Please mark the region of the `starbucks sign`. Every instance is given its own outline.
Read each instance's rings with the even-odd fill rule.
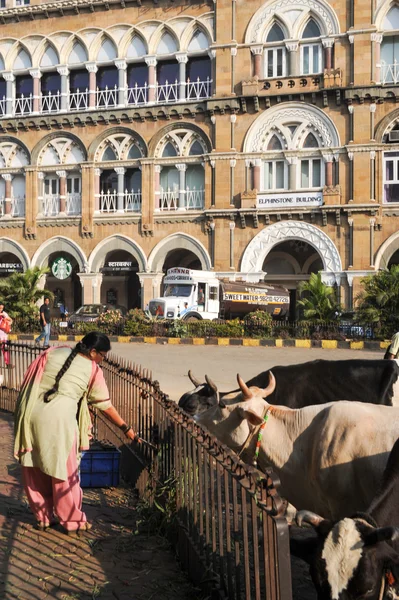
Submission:
[[[51,270],[53,275],[57,278],[62,280],[66,279],[71,275],[72,271],[72,265],[70,261],[62,257],[55,259],[52,265]]]

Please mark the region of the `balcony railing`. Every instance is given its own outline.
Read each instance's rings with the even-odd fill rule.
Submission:
[[[196,189],[195,187],[191,189],[187,187],[184,198],[184,204],[179,207],[179,190],[175,189],[171,189],[165,190],[161,187],[160,194],[159,210],[162,211],[191,210],[202,210],[204,207],[204,201],[205,193],[204,189]]]
[[[141,190],[136,191],[132,190],[130,191],[126,190],[122,195],[121,202],[121,209],[118,208],[118,194],[116,190],[110,190],[106,192],[102,191],[100,192],[99,207],[99,211],[102,213],[131,212],[141,212]]]
[[[144,106],[150,103],[149,85],[145,82],[144,86],[127,87],[122,95],[119,87],[100,89],[92,92],[87,89],[83,90],[77,90],[68,94],[65,98],[65,102],[62,102],[62,95],[60,91],[41,95],[38,100],[37,107],[37,112],[41,114],[54,114],[72,111],[78,111],[92,109],[103,109],[114,108],[118,106]],[[16,98],[8,103],[5,96],[0,100],[0,118],[6,116],[20,116],[33,114],[34,103],[32,94]],[[155,98],[151,101],[160,104],[175,103],[181,101],[180,95],[181,85],[177,80],[173,83],[155,84]],[[210,97],[212,90],[212,80],[201,81],[198,77],[197,81],[187,81],[184,85],[185,92],[183,100],[188,101],[196,101]],[[91,106],[90,99],[91,93],[95,96]],[[11,114],[6,112],[11,110]]]
[[[11,198],[11,209],[8,214],[12,217],[25,217],[25,196],[17,196]],[[0,197],[0,216],[3,217],[7,214],[6,211],[6,206],[5,197]]]
[[[381,79],[383,84],[390,83],[397,84],[399,81],[399,62],[395,59],[393,64],[387,64],[382,61],[381,64]]]
[[[45,217],[57,217],[60,213],[60,194],[45,194],[41,200],[39,212]],[[69,193],[66,195],[65,208],[65,213],[69,216],[81,215],[81,193]]]

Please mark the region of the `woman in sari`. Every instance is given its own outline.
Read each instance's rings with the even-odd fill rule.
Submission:
[[[12,319],[9,316],[4,310],[4,304],[0,302],[0,344],[2,355],[3,353],[4,362],[7,368],[11,368],[9,353],[6,348],[6,344],[8,340],[8,332],[10,329],[12,323]]]
[[[54,523],[54,514],[58,517],[60,525],[68,532],[91,529],[82,508],[82,492],[79,481],[77,457],[79,451],[88,449],[91,425],[89,404],[102,411],[109,420],[123,431],[127,438],[133,441],[136,437],[132,427],[126,424],[112,404],[100,364],[110,349],[109,337],[99,332],[93,332],[86,335],[74,348],[66,347],[50,348],[39,356],[30,366],[26,374],[18,397],[15,418],[15,443],[14,452],[22,466],[23,484],[32,511],[36,517],[38,529],[44,530]]]

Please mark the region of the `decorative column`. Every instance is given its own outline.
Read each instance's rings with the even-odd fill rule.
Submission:
[[[100,201],[100,178],[102,171],[103,170],[99,168],[95,168],[94,171],[94,185],[95,207],[95,213],[98,213],[97,214],[101,212]]]
[[[354,69],[354,44],[355,36],[353,35],[349,35],[348,37],[350,45],[350,81],[349,85],[353,85],[355,76]]]
[[[78,273],[79,280],[82,286],[82,304],[100,304],[101,300],[101,286],[103,277],[102,273]]]
[[[353,268],[353,218],[348,218],[349,232],[349,261],[348,268]]]
[[[350,104],[348,105],[349,119],[349,142],[353,142],[354,140],[354,105]]]
[[[288,75],[292,77],[298,75],[298,54],[297,56],[298,48],[298,42],[286,42],[285,44],[289,54],[289,64],[287,70]]]
[[[33,69],[29,71],[29,72],[33,80],[33,101],[32,114],[37,114],[40,110],[40,98],[41,94],[40,85],[40,81],[42,74],[39,69]]]
[[[370,140],[374,140],[374,135],[375,119],[376,105],[374,102],[370,104]]]
[[[245,163],[245,192],[246,192],[250,189],[252,189],[251,174],[251,160],[246,158]]]
[[[211,239],[211,263],[213,269],[215,265],[215,223],[216,222],[212,221],[209,223]]]
[[[236,159],[231,159],[230,162],[230,205],[234,207],[234,197],[235,193],[234,188],[234,171],[237,162]]]
[[[216,59],[216,49],[209,49],[208,52],[208,56],[210,57],[211,63],[211,81],[212,79],[211,88],[211,95],[215,95],[216,85],[216,65],[215,67]]]
[[[372,48],[372,53],[371,76],[371,80],[377,84],[381,84],[381,44],[384,36],[380,33],[375,33],[375,32],[371,34]]]
[[[258,79],[262,79],[263,72],[262,65],[263,54],[264,50],[263,46],[260,45],[251,47],[251,52],[253,56],[253,73],[255,77],[258,77]]]
[[[235,269],[234,262],[234,234],[235,224],[234,220],[229,222],[230,234],[230,269],[234,270]]]
[[[323,158],[325,162],[325,186],[330,188],[333,187],[333,155],[323,155]]]
[[[42,215],[43,215],[44,211],[44,183],[45,173],[43,172],[39,172],[37,173],[38,181],[38,185],[37,183],[38,191],[38,213]]]
[[[216,148],[216,117],[215,115],[211,115],[210,120],[212,124],[212,143],[214,148]]]
[[[348,152],[349,166],[349,202],[353,202],[354,194],[354,169],[353,165],[354,153],[352,152]]]
[[[370,218],[369,222],[370,224],[370,266],[374,268],[374,227],[376,222],[376,218]]]
[[[375,201],[375,193],[376,189],[375,180],[375,166],[376,152],[374,151],[370,151],[370,199],[371,201]]]
[[[12,174],[6,173],[7,174],[2,174],[2,177],[5,181],[5,199],[4,212],[4,216],[10,218],[12,217],[12,193],[11,184],[13,176]]]
[[[89,73],[89,108],[93,110],[96,106],[96,75],[98,68],[96,64],[94,62],[90,63],[86,63],[86,68]]]
[[[186,198],[186,188],[185,184],[186,174],[187,165],[183,163],[179,163],[175,165],[179,173],[179,209],[186,209],[186,204],[185,202]]]
[[[59,212],[58,216],[66,216],[66,171],[57,171],[56,173],[59,178],[59,191],[60,197]]]
[[[155,103],[156,99],[156,70],[157,60],[155,56],[148,56],[144,58],[148,68],[148,103]]]
[[[4,72],[2,75],[6,83],[6,106],[5,108],[6,112],[6,116],[12,116],[14,111],[13,110],[14,91],[14,87],[15,77],[12,72]]]
[[[347,272],[348,288],[348,309],[351,310],[352,310],[353,306],[353,275],[348,273]]]
[[[122,213],[124,212],[124,176],[127,170],[123,167],[118,167],[114,169],[118,176],[117,189],[117,212]]]
[[[115,65],[118,70],[118,107],[125,107],[127,103],[127,65],[126,60],[116,60]]]
[[[297,171],[298,157],[294,156],[288,156],[290,157],[286,157],[286,159],[289,165],[289,189],[295,191],[297,188]]]
[[[322,40],[322,44],[324,49],[324,67],[327,71],[332,69],[332,50],[334,43],[334,39],[328,38]]]
[[[253,164],[253,188],[258,192],[260,192],[261,188],[261,166],[262,162],[261,159],[255,159],[252,164]]]
[[[216,161],[214,160],[210,160],[210,165],[212,170],[211,173],[211,207],[214,207],[216,203],[216,175],[215,171]]]
[[[160,174],[162,170],[162,166],[160,165],[155,165],[154,168],[154,185],[155,205],[155,209],[160,209],[161,203],[161,197]]]
[[[235,95],[235,59],[237,55],[237,47],[232,47],[230,48],[231,54],[231,93]]]
[[[236,122],[237,118],[237,116],[236,114],[232,114],[230,115],[231,133],[231,149],[234,150],[235,148],[235,143],[234,126]]]
[[[186,66],[188,61],[188,57],[186,53],[176,53],[176,58],[179,64],[179,101],[184,102],[186,98],[186,83],[187,79],[186,70]]]
[[[64,65],[56,68],[61,77],[61,89],[60,108],[63,112],[68,110],[68,104],[69,82],[69,71],[68,66]]]

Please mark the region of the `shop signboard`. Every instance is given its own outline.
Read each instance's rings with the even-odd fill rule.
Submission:
[[[72,266],[71,262],[67,259],[63,257],[59,257],[52,262],[51,271],[54,276],[55,277],[61,280],[65,280],[71,275],[72,271]]]
[[[126,272],[137,271],[137,265],[132,261],[106,261],[102,270],[102,272]]]
[[[319,191],[312,192],[308,191],[300,193],[293,193],[289,192],[285,193],[269,194],[257,194],[257,209],[277,208],[314,207],[323,205],[323,193]]]
[[[0,262],[0,275],[7,274],[16,273],[14,272],[20,273],[24,271],[22,263],[18,262]]]

